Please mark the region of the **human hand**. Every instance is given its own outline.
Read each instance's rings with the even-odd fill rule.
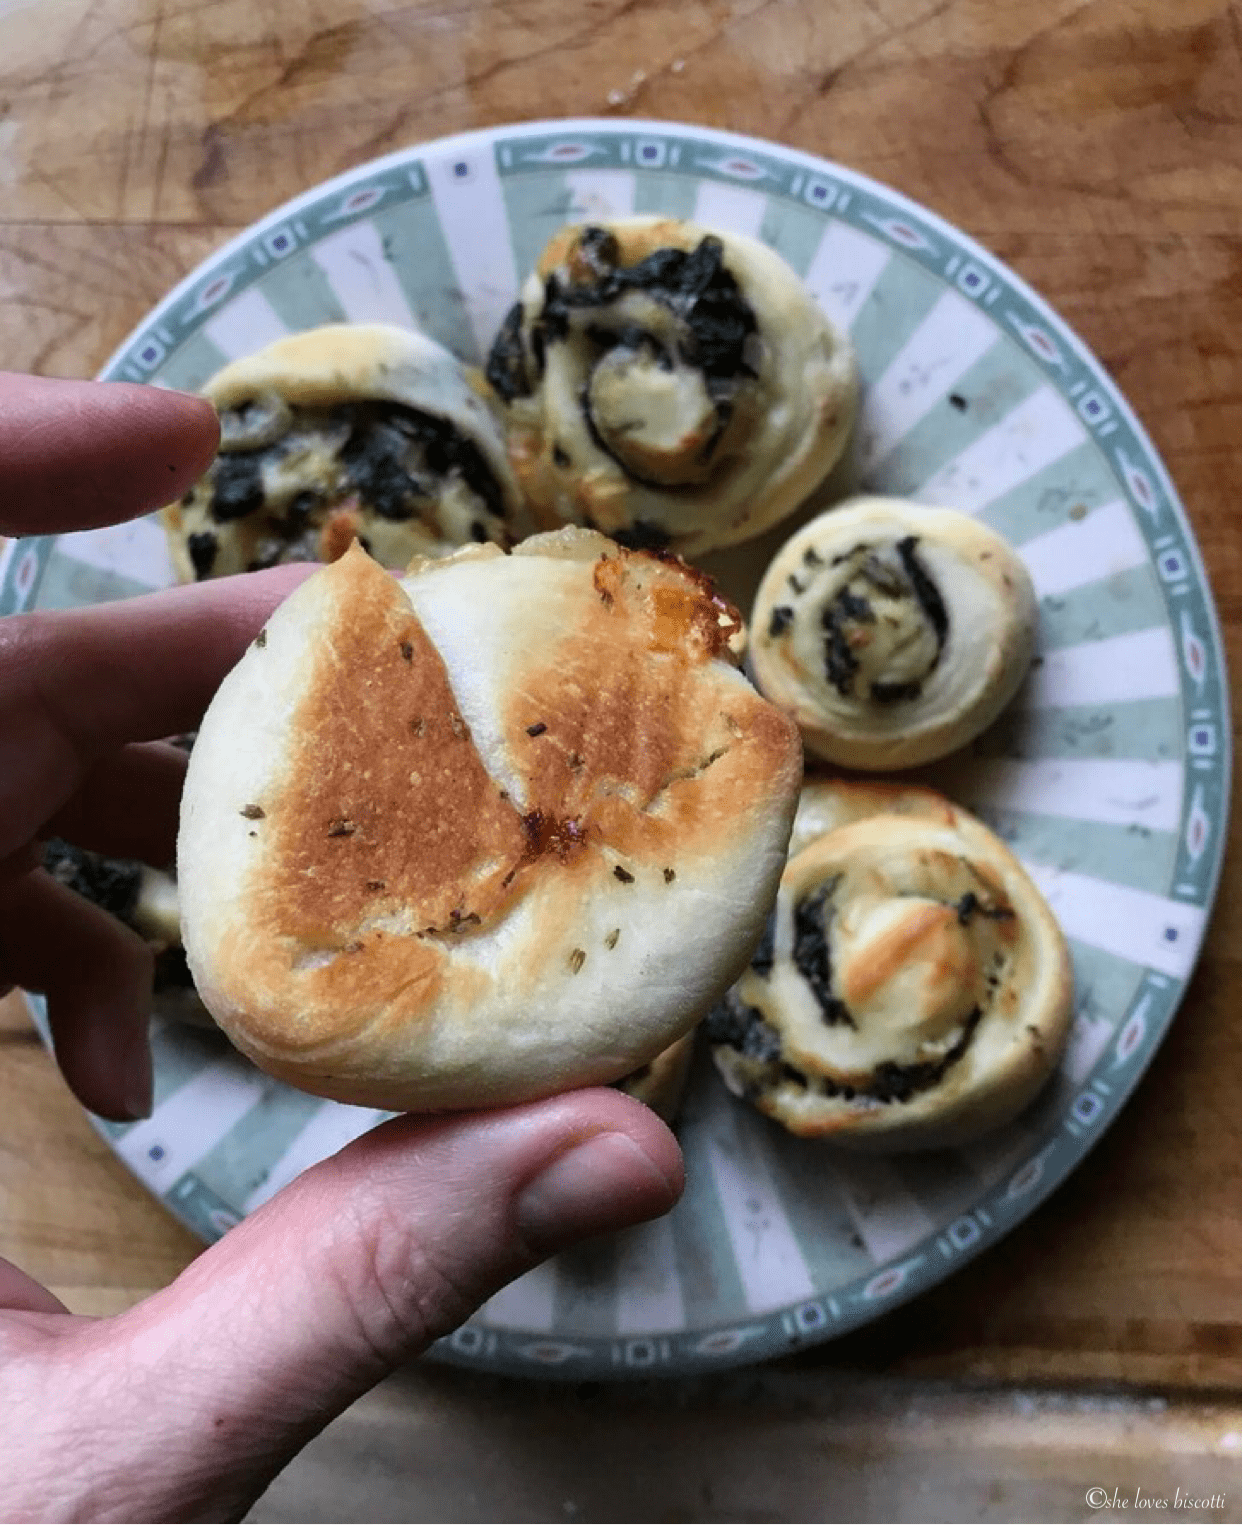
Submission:
[[[448,1332],[502,1284],[568,1243],[665,1212],[682,1188],[681,1156],[670,1133],[648,1109],[612,1090],[594,1089],[489,1114],[391,1121],[301,1177],[200,1257],[169,1287],[127,1313],[100,1321],[71,1316],[49,1292],[3,1260],[0,1271],[0,1519],[216,1519],[238,1517],[309,1438],[388,1371]],[[163,865],[172,859],[184,756],[159,739],[194,727],[220,680],[306,569],[282,568],[85,610],[0,620],[0,981],[46,992],[56,1056],[71,1087],[92,1110],[116,1118],[142,1116],[150,1107],[150,952],[136,935],[56,883],[38,867],[38,840],[55,833],[88,848]],[[58,383],[0,374],[0,533],[56,532],[126,519],[176,497],[207,467],[218,437],[211,408],[177,394],[118,384]]]

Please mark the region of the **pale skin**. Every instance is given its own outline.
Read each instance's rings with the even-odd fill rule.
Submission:
[[[0,1518],[18,1520],[216,1520],[239,1517],[300,1448],[363,1391],[457,1325],[499,1286],[562,1247],[666,1212],[682,1190],[682,1161],[674,1138],[652,1113],[619,1092],[598,1088],[494,1113],[394,1120],[299,1178],[147,1302],[108,1320],[77,1317],[17,1267],[0,1259]],[[184,755],[160,739],[193,728],[220,680],[306,569],[283,568],[72,613],[23,615],[0,620],[0,992],[13,984],[46,993],[57,1058],[67,1083],[85,1105],[114,1120],[144,1116],[150,1105],[150,954],[138,937],[43,874],[39,842],[50,835],[161,866],[172,859]],[[0,535],[60,532],[127,520],[181,494],[209,463],[218,438],[214,412],[198,400],[141,386],[47,381],[0,373]]]

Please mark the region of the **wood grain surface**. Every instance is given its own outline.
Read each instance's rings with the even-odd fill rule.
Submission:
[[[280,200],[367,157],[452,130],[554,115],[648,115],[753,132],[846,162],[928,204],[994,250],[1041,291],[1101,357],[1130,398],[1177,481],[1205,555],[1234,669],[1242,663],[1242,542],[1235,505],[1242,444],[1242,15],[1222,0],[432,0],[407,5],[371,0],[0,0],[0,365],[52,375],[91,375],[152,303],[204,255]],[[1242,1027],[1235,1018],[1242,958],[1242,858],[1234,841],[1203,959],[1169,1039],[1120,1119],[1056,1198],[972,1267],[872,1328],[708,1395],[676,1384],[649,1397],[545,1391],[514,1406],[514,1387],[444,1372],[411,1372],[356,1408],[291,1469],[254,1518],[533,1519],[1087,1518],[1086,1486],[1228,1488],[1242,1434],[1242,1150]],[[169,1280],[197,1248],[95,1139],[11,1002],[0,1013],[0,1249],[82,1312],[109,1312]],[[1230,1499],[1196,1518],[1242,1519],[1242,1480]],[[628,1478],[610,1495],[583,1452]],[[469,1438],[497,1448],[472,1472]]]

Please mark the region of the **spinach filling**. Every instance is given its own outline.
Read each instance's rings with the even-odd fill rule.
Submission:
[[[611,532],[611,537],[619,544],[631,550],[660,551],[667,550],[671,543],[672,536],[652,521],[637,519],[627,528],[618,529]]]
[[[263,417],[264,429],[248,428],[258,403],[248,402],[221,415],[224,444],[204,481],[212,521],[221,525],[263,512],[281,541],[289,548],[332,508],[355,495],[364,511],[393,522],[434,517],[443,491],[452,480],[460,480],[477,501],[478,511],[469,525],[472,538],[485,541],[504,526],[504,494],[482,450],[447,419],[392,401],[359,401],[322,409],[283,408]],[[265,490],[264,467],[276,472],[287,462],[290,475],[297,477],[297,457],[320,436],[333,451],[325,479],[289,493]],[[207,577],[215,564],[217,543],[209,530],[189,537],[189,554],[198,578]],[[261,562],[266,565],[281,558],[278,545]],[[190,504],[198,494],[193,490],[183,502]]]
[[[806,1074],[784,1058],[780,1032],[755,1008],[742,1000],[734,987],[704,1021],[704,1032],[710,1044],[732,1048],[744,1058],[768,1068],[768,1074],[748,1080],[746,1094],[753,1099],[763,1093],[764,1085],[784,1081],[808,1090],[812,1083]],[[865,1086],[853,1086],[819,1075],[813,1082],[816,1093],[849,1101],[861,1096],[886,1104],[904,1102],[936,1085],[966,1051],[984,1012],[977,1006],[969,1014],[955,1043],[939,1058],[905,1064],[882,1060]],[[858,1026],[844,1003],[832,993],[832,970],[826,935],[825,910],[839,883],[839,875],[795,904],[793,962],[815,995],[826,1025]],[[774,963],[775,916],[773,912],[750,964],[755,973],[767,980]],[[955,907],[964,926],[976,914],[999,920],[1015,914],[1007,907],[986,907],[969,891]]]
[[[769,977],[774,963],[775,952],[776,913],[774,906],[768,918],[763,932],[751,959],[751,967],[755,973],[766,979]]]
[[[756,376],[745,357],[746,340],[758,330],[754,314],[723,262],[724,248],[720,238],[706,235],[692,252],[673,248],[658,249],[634,265],[624,268],[615,263],[619,252],[615,237],[602,228],[589,228],[578,245],[596,275],[593,281],[566,283],[554,273],[545,280],[544,307],[535,325],[546,343],[567,338],[575,309],[606,309],[628,292],[642,290],[679,318],[677,357],[707,376],[709,391],[730,395],[725,385],[739,376]],[[629,323],[614,331],[602,324],[591,326],[591,338],[603,348],[644,339],[669,356],[659,337]]]
[[[967,891],[956,904],[957,918],[960,925],[967,926],[975,915],[996,921],[1013,919],[1016,914],[1012,907],[1003,904],[985,905],[973,891]]]
[[[834,567],[853,562],[847,579],[821,611],[824,670],[829,682],[844,698],[867,698],[883,706],[920,697],[925,681],[940,661],[949,628],[949,615],[938,587],[917,555],[918,536],[907,536],[895,545],[896,563],[865,543],[833,559]],[[880,632],[880,623],[896,624],[893,605],[911,607],[917,611],[904,638],[893,647],[893,656],[907,666],[913,661],[918,668],[917,675],[891,679],[867,674],[862,654]],[[921,643],[923,656],[910,654]],[[930,631],[930,640],[923,638],[923,631]]]
[[[261,471],[263,457],[278,447],[270,446],[260,452],[221,452],[210,472],[212,490],[211,513],[216,523],[225,523],[248,516],[262,508],[265,502]]]
[[[589,227],[580,235],[571,258],[572,278],[555,271],[545,279],[542,309],[526,330],[522,304],[511,307],[492,345],[485,371],[490,384],[506,402],[530,395],[543,370],[548,345],[562,343],[576,330],[591,348],[588,379],[578,395],[584,423],[595,445],[619,464],[633,482],[663,491],[689,484],[690,476],[668,481],[644,465],[637,439],[651,422],[628,416],[626,401],[641,392],[641,371],[695,373],[698,402],[686,401],[697,441],[691,465],[676,470],[700,474],[708,468],[732,416],[739,384],[758,375],[748,357],[748,345],[758,330],[754,313],[725,264],[722,240],[707,234],[693,250],[659,248],[632,266],[621,267],[618,240],[605,228]],[[637,322],[632,311],[619,306],[631,293],[643,293],[659,307]]]
[[[866,1093],[883,1102],[903,1102],[937,1084],[949,1068],[962,1057],[983,1014],[981,1008],[975,1007],[965,1021],[961,1035],[947,1052],[938,1059],[903,1065],[892,1061],[885,1061],[877,1066],[874,1080],[866,1089]]]
[[[404,521],[418,512],[419,504],[437,499],[440,483],[457,474],[493,518],[504,520],[504,502],[500,487],[479,447],[446,420],[404,405],[381,402],[348,404],[333,412],[350,423],[350,435],[340,453],[350,484],[365,505],[384,518]],[[412,464],[421,458],[423,470]]]
[[[142,865],[135,861],[108,858],[53,837],[44,844],[43,867],[55,880],[112,915],[128,924],[137,904],[142,876]]]
[[[857,1025],[844,1002],[833,994],[831,961],[827,941],[827,922],[832,913],[828,904],[840,881],[839,874],[798,902],[794,909],[794,934],[793,961],[815,996],[825,1023],[830,1026],[845,1024],[855,1030]]]
[[[522,337],[523,307],[521,302],[514,302],[492,344],[485,367],[486,378],[498,395],[507,403],[530,395],[532,388],[528,374]]]
[[[210,531],[206,531],[191,534],[188,538],[188,552],[197,579],[202,580],[209,577],[217,556],[218,540],[215,534]]]
[[[703,1025],[705,1036],[710,1043],[733,1048],[744,1057],[762,1063],[773,1063],[779,1059],[781,1051],[781,1036],[763,1017],[757,1009],[743,1002],[731,988],[705,1019]]]

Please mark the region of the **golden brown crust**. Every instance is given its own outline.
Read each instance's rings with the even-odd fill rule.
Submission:
[[[286,973],[283,948],[268,971],[253,962],[255,944],[276,948],[293,938],[304,949],[347,950],[311,973],[306,982],[312,1001],[375,1000],[395,984],[428,1001],[439,977],[440,957],[431,942],[362,930],[368,921],[412,909],[416,925],[429,938],[492,917],[503,899],[502,880],[521,863],[526,844],[521,817],[486,772],[461,718],[442,662],[393,578],[356,548],[341,563],[352,615],[310,659],[313,665],[305,695],[292,720],[294,741],[275,789],[279,806],[266,810],[265,875],[254,888],[253,924],[242,936],[255,985],[271,984],[273,999]],[[282,1023],[274,1033],[256,1024],[250,1041],[281,1042],[288,1036]],[[227,964],[243,960],[243,947],[225,946],[221,956]],[[414,841],[408,825],[412,820],[420,824]]]
[[[377,882],[385,901],[418,906],[428,925],[446,931],[453,915],[490,914],[502,874],[521,857],[525,845],[520,818],[486,772],[458,710],[444,665],[394,580],[356,550],[348,555],[349,597],[353,617],[314,658],[314,673],[292,724],[296,740],[288,756],[278,821],[267,851],[276,870],[270,892],[279,903],[291,896],[306,924],[326,928],[374,913]],[[417,853],[412,855],[401,822],[411,816],[421,821]]]
[[[721,654],[722,636],[737,627],[737,616],[696,572],[613,547],[594,564],[591,578],[596,597],[582,601],[577,623],[510,700],[504,722],[516,767],[529,784],[535,808],[551,819],[577,821],[585,837],[609,841],[618,851],[638,857],[701,850],[731,822],[730,788],[752,791],[777,757],[789,753],[793,730],[774,707],[753,705],[749,690],[741,689],[734,707],[700,682],[702,664]],[[633,635],[618,647],[616,631],[624,623]]]

